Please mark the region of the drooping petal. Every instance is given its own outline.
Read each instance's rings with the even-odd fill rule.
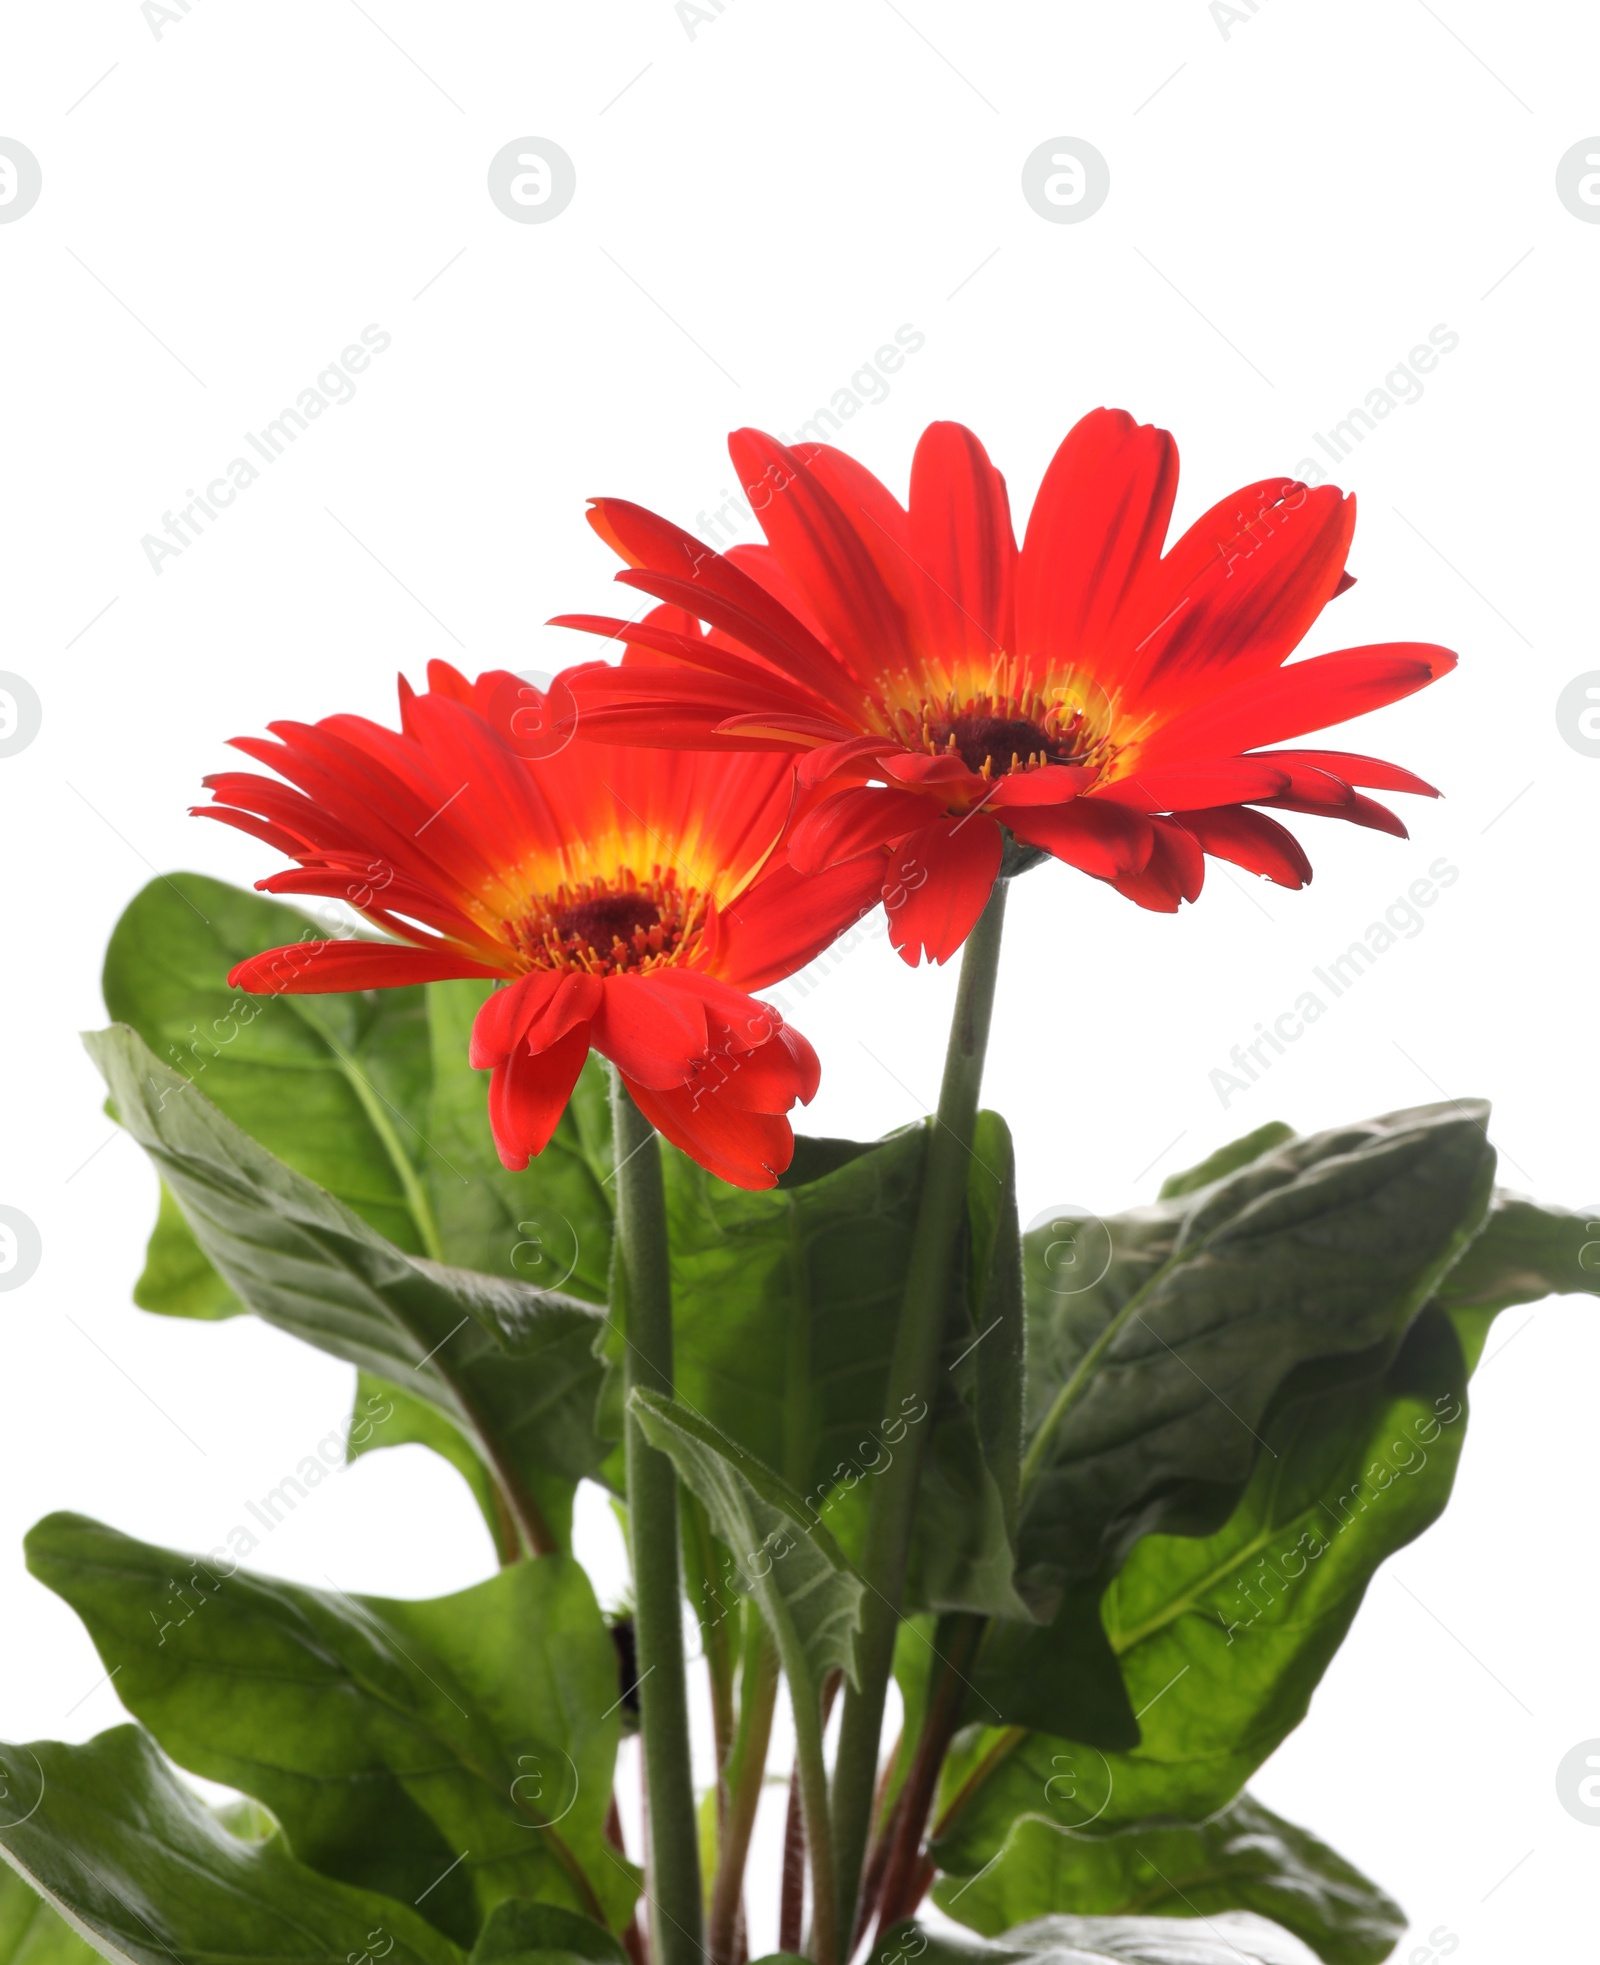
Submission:
[[[922,959],[941,964],[959,949],[985,907],[1000,871],[1004,843],[998,824],[981,811],[963,818],[942,817],[909,836],[892,849],[882,883],[891,943],[906,962],[914,967]]]
[[[1194,902],[1202,890],[1204,878],[1204,855],[1195,837],[1168,819],[1152,819],[1153,843],[1149,862],[1141,872],[1119,877],[1112,882],[1117,891],[1149,911],[1176,913],[1182,901]]]
[[[1055,857],[1087,873],[1111,881],[1144,871],[1153,849],[1154,832],[1148,816],[1102,798],[1080,798],[1068,804],[1007,811],[1006,823],[1019,839],[1045,849]]]
[[[1404,768],[1373,757],[1335,751],[1297,750],[1256,754],[1284,767],[1301,766],[1328,773],[1351,785],[1432,797],[1442,796],[1437,788]]]
[[[656,986],[651,976],[624,974],[604,978],[602,1004],[593,1026],[593,1044],[631,1079],[659,1088],[685,1082],[693,1061],[705,1053],[707,1038],[705,1006],[693,995]]]
[[[501,1162],[511,1171],[520,1171],[546,1147],[565,1109],[589,1051],[589,1025],[580,1023],[549,1048],[535,1054],[521,1047],[494,1068],[490,1083],[488,1105],[491,1130]]]
[[[755,1190],[772,1188],[793,1159],[793,1135],[788,1119],[770,1114],[743,1110],[726,1100],[694,1092],[684,1086],[650,1087],[625,1078],[627,1088],[644,1117],[668,1140],[716,1176],[738,1187]]]
[[[1228,861],[1286,888],[1299,891],[1313,879],[1310,862],[1295,836],[1264,814],[1237,806],[1175,814],[1175,822],[1193,835],[1207,854]]]

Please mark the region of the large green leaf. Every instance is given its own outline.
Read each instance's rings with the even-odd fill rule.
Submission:
[[[796,1698],[816,1699],[826,1675],[835,1668],[855,1677],[854,1640],[863,1585],[846,1564],[832,1538],[781,1477],[690,1407],[639,1387],[632,1393],[632,1407],[650,1444],[671,1458],[681,1478],[706,1508],[717,1536],[732,1556],[731,1587],[754,1597],[769,1625]]]
[[[1227,1804],[1301,1718],[1379,1563],[1437,1519],[1448,1498],[1466,1426],[1464,1359],[1448,1318],[1430,1305],[1387,1370],[1369,1381],[1283,1402],[1268,1421],[1256,1474],[1228,1522],[1208,1538],[1155,1534],[1138,1543],[1105,1597],[1105,1620],[1143,1736],[1133,1751],[1106,1755],[1047,1733],[992,1729],[966,1735],[946,1764],[936,1856],[942,1868],[967,1879],[999,1856],[1020,1817],[1099,1832],[1160,1816],[1202,1820]],[[1070,1794],[1060,1778],[1064,1767],[1074,1770]]]
[[[1009,1133],[997,1115],[981,1114],[969,1195],[969,1227],[950,1285],[942,1371],[934,1399],[888,1413],[883,1402],[919,1193],[926,1129],[920,1124],[869,1147],[834,1141],[799,1141],[796,1176],[772,1192],[743,1192],[715,1180],[682,1154],[666,1155],[674,1304],[675,1380],[679,1397],[804,1495],[848,1550],[858,1546],[872,1481],[919,1426],[929,1428],[908,1602],[914,1607],[1025,1611],[1011,1590],[1009,1542],[1020,1444],[1019,1317],[1014,1188]]]
[[[591,1920],[554,1906],[512,1898],[498,1905],[489,1917],[471,1955],[471,1965],[572,1965],[572,1961],[591,1961],[593,1965],[626,1965],[626,1954],[615,1937]]]
[[[182,1766],[253,1795],[274,1813],[300,1860],[344,1882],[425,1905],[431,1922],[469,1944],[484,1913],[508,1896],[544,1899],[620,1924],[631,1911],[638,1879],[603,1842],[618,1732],[616,1655],[582,1568],[561,1555],[520,1563],[468,1590],[436,1601],[404,1602],[307,1589],[141,1543],[77,1515],[44,1519],[26,1541],[30,1570],[71,1604],[83,1620],[125,1703]]]
[[[385,1965],[462,1965],[462,1953],[407,1904],[338,1882],[294,1860],[280,1836],[253,1843],[233,1836],[172,1772],[140,1729],[123,1725],[80,1747],[48,1742],[0,1749],[9,1789],[32,1805],[26,1819],[0,1827],[0,1854],[113,1965],[172,1965],[173,1960],[251,1965],[345,1965],[352,1956]]]
[[[1504,1309],[1557,1294],[1600,1293],[1600,1210],[1580,1212],[1546,1206],[1498,1189],[1485,1225],[1441,1283],[1436,1295],[1458,1329],[1471,1367],[1475,1368],[1493,1319]]]
[[[468,1063],[471,1024],[491,985],[465,980],[430,985],[425,993],[433,1077],[427,1131],[433,1151],[428,1167],[429,1187],[445,1259],[462,1266],[517,1277],[537,1287],[560,1289],[596,1304],[606,1303],[613,1216],[609,1095],[603,1064],[592,1055],[586,1063],[568,1107],[546,1150],[519,1173],[504,1168],[494,1147],[487,1112],[489,1076]]]
[[[196,1087],[158,1062],[132,1031],[116,1026],[85,1041],[107,1080],[119,1118],[156,1163],[212,1265],[257,1315],[302,1339],[426,1398],[475,1441],[525,1523],[541,1510],[552,1535],[565,1536],[574,1482],[597,1467],[607,1447],[595,1432],[594,1410],[601,1369],[592,1352],[600,1315],[574,1299],[509,1280],[436,1265],[391,1246],[340,1202],[271,1156],[215,1109]]]
[[[964,1882],[945,1877],[935,1889],[934,1900],[953,1914],[984,1935],[996,1935],[1070,1904],[1079,1914],[1191,1917],[1235,1910],[1254,1911],[1299,1936],[1326,1965],[1380,1965],[1406,1931],[1407,1919],[1398,1906],[1350,1864],[1307,1832],[1279,1818],[1247,1794],[1200,1826],[1145,1823],[1112,1835],[1081,1834],[1032,1816],[1018,1819],[999,1864]]]
[[[152,881],[127,907],[108,946],[103,986],[111,1016],[134,1027],[154,1052],[200,1086],[215,1105],[276,1156],[342,1200],[388,1239],[409,1251],[604,1302],[610,1243],[609,1120],[603,1073],[592,1060],[546,1152],[518,1174],[501,1166],[486,1118],[488,1078],[467,1062],[471,1023],[490,985],[465,981],[389,990],[262,998],[227,989],[226,974],[244,956],[327,932],[327,926],[297,908],[191,873]],[[142,1307],[171,1314],[216,1317],[227,1292],[204,1288],[181,1215],[163,1210],[136,1295]]]
[[[0,1869],[0,1965],[94,1965],[99,1955],[20,1874],[5,1866]]]
[[[433,1233],[424,1184],[429,1063],[424,996],[420,988],[323,995],[250,996],[227,988],[227,973],[244,957],[330,931],[301,910],[196,874],[182,872],[152,881],[130,903],[112,932],[102,982],[109,1015],[132,1026],[161,1061],[197,1084],[209,1099],[269,1151],[342,1200],[380,1234],[408,1252],[444,1257]]]
[[[1273,1404],[1290,1391],[1374,1374],[1393,1356],[1418,1310],[1482,1221],[1494,1167],[1479,1108],[1450,1103],[1274,1144],[1272,1127],[1214,1159],[1232,1171],[1071,1238],[1084,1269],[1051,1266],[1065,1232],[1050,1226],[1027,1238],[1029,1447],[1019,1542],[1019,1587],[1051,1622],[1045,1630],[1017,1622],[996,1625],[973,1675],[978,1691],[1014,1723],[1082,1733],[1085,1673],[1105,1687],[1108,1663],[1093,1607],[1130,1546],[1155,1529],[1203,1537],[1225,1523],[1259,1460]],[[1084,1276],[1097,1243],[1103,1243],[1102,1274]]]
[[[911,1959],[925,1959],[928,1965],[1317,1965],[1314,1955],[1291,1933],[1249,1912],[1229,1912],[1187,1919],[1054,1916],[1014,1929],[995,1942],[983,1942],[930,1931],[910,1922],[895,1927],[878,1946],[877,1955],[888,1965],[910,1965]]]

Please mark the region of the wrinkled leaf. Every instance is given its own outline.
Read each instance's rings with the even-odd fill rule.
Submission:
[[[426,1916],[459,1942],[470,1943],[484,1912],[510,1895],[546,1899],[618,1923],[631,1911],[637,1877],[601,1845],[617,1741],[615,1653],[582,1568],[560,1555],[520,1563],[471,1589],[435,1601],[403,1602],[308,1589],[141,1543],[77,1515],[51,1515],[26,1539],[30,1570],[79,1612],[124,1702],[181,1766],[254,1796],[276,1816],[300,1860],[345,1883],[425,1905]]]
[[[553,1535],[565,1536],[574,1482],[597,1467],[607,1447],[593,1429],[600,1366],[592,1354],[599,1314],[571,1298],[411,1257],[386,1242],[341,1203],[268,1154],[215,1109],[196,1087],[159,1064],[133,1032],[115,1027],[84,1040],[110,1086],[119,1118],[157,1164],[213,1266],[257,1315],[314,1345],[425,1397],[475,1441],[524,1520],[540,1508]]]
[[[38,1802],[22,1823],[0,1828],[0,1854],[113,1965],[172,1965],[172,1960],[227,1960],[232,1965],[345,1965],[352,1954],[380,1965],[462,1965],[462,1953],[407,1904],[337,1882],[294,1860],[280,1835],[254,1843],[235,1838],[173,1773],[137,1726],[119,1726],[81,1747],[49,1742],[0,1749],[9,1783]]]
[[[1231,1912],[1209,1917],[1184,1919],[1053,1916],[1013,1930],[989,1943],[928,1931],[910,1922],[896,1927],[877,1949],[884,1960],[897,1961],[919,1957],[931,1965],[1317,1965],[1314,1956],[1296,1937],[1250,1912]]]
[[[796,1698],[808,1696],[814,1701],[828,1672],[837,1667],[854,1679],[854,1638],[863,1586],[846,1565],[833,1539],[780,1477],[690,1407],[637,1387],[630,1399],[648,1442],[671,1458],[681,1478],[706,1508],[716,1533],[732,1557],[731,1588],[755,1598],[769,1626]]]
[[[950,1914],[991,1937],[1069,1905],[1082,1915],[1196,1917],[1234,1910],[1254,1911],[1302,1939],[1325,1965],[1380,1965],[1404,1935],[1408,1922],[1398,1906],[1350,1864],[1307,1832],[1281,1819],[1247,1794],[1197,1827],[1146,1822],[1112,1835],[1081,1834],[1032,1816],[1018,1819],[998,1865],[965,1883],[943,1878],[933,1897],[943,1909],[960,1892]]]
[[[1577,1212],[1543,1205],[1498,1189],[1483,1228],[1440,1284],[1436,1297],[1457,1327],[1471,1368],[1476,1368],[1492,1321],[1504,1309],[1559,1294],[1600,1292],[1600,1210]]]
[[[1016,1819],[1032,1815],[1063,1828],[1106,1830],[1161,1815],[1201,1820],[1224,1806],[1302,1717],[1380,1562],[1436,1520],[1448,1498],[1466,1426],[1464,1360],[1449,1320],[1432,1307],[1419,1318],[1396,1360],[1374,1380],[1283,1403],[1269,1422],[1255,1476],[1231,1518],[1209,1538],[1154,1534],[1139,1542],[1106,1596],[1103,1617],[1140,1721],[1141,1741],[1132,1752],[1104,1754],[1047,1733],[991,1730],[965,1737],[946,1764],[937,1859],[961,1878],[973,1875],[1001,1851]],[[962,1789],[981,1768],[988,1770],[953,1807]]]

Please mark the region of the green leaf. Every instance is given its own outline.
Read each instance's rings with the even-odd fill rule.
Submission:
[[[979,1693],[1014,1723],[1082,1736],[1109,1684],[1105,1649],[1096,1636],[1092,1606],[1131,1545],[1154,1529],[1203,1538],[1226,1522],[1259,1460],[1270,1409],[1290,1385],[1300,1389],[1373,1375],[1394,1355],[1419,1308],[1480,1225],[1494,1168],[1479,1108],[1450,1102],[1279,1144],[1218,1179],[1070,1238],[1051,1227],[1028,1237],[1030,1434],[1019,1544],[1019,1587],[1052,1626],[1042,1631],[1019,1623],[996,1626],[973,1675]],[[1080,1285],[1076,1259],[1103,1251],[1103,1274]],[[1073,1239],[1071,1270],[1053,1265],[1065,1239]],[[1086,1698],[1087,1672],[1101,1693]]]
[[[582,1568],[560,1555],[519,1563],[471,1589],[434,1601],[406,1602],[317,1591],[141,1543],[78,1515],[53,1515],[27,1537],[29,1569],[79,1612],[124,1702],[183,1767],[251,1794],[273,1812],[300,1860],[345,1883],[426,1905],[426,1915],[453,1938],[469,1944],[483,1914],[508,1896],[544,1899],[620,1924],[631,1911],[638,1878],[603,1841],[618,1733],[616,1656]]]
[[[157,1221],[148,1244],[144,1269],[134,1286],[133,1297],[137,1306],[153,1313],[205,1321],[221,1320],[247,1312],[245,1306],[206,1259],[188,1226],[181,1209],[165,1182],[160,1183]]]
[[[24,1821],[0,1828],[0,1854],[113,1965],[172,1965],[172,1960],[229,1961],[231,1965],[346,1965],[352,1955],[386,1965],[462,1965],[462,1953],[406,1904],[335,1881],[293,1860],[280,1836],[253,1843],[236,1839],[174,1775],[139,1728],[123,1725],[80,1747],[51,1742],[0,1749],[12,1788],[37,1801]]]
[[[515,1282],[435,1265],[388,1244],[344,1205],[274,1158],[215,1109],[198,1089],[157,1061],[131,1030],[115,1027],[85,1039],[110,1088],[120,1120],[145,1149],[172,1190],[208,1259],[245,1303],[266,1321],[428,1400],[476,1443],[525,1523],[541,1510],[551,1535],[565,1536],[574,1482],[597,1468],[607,1448],[593,1428],[600,1367],[592,1348],[602,1320],[586,1304]]]
[[[228,971],[246,956],[329,932],[326,926],[298,909],[190,872],[152,880],[131,902],[112,933],[102,983],[110,1017],[132,1026],[161,1061],[201,1087],[209,1100],[273,1154],[337,1197],[384,1237],[406,1251],[440,1257],[421,1171],[430,1151],[419,1127],[425,1122],[429,1068],[423,991],[417,988],[323,995],[250,996],[227,988]]]
[[[897,1926],[878,1944],[876,1956],[885,1965],[908,1965],[917,1958],[929,1965],[1316,1965],[1314,1954],[1286,1930],[1251,1913],[1231,1912],[1209,1917],[1184,1919],[1052,1916],[1010,1932],[998,1942],[983,1942],[928,1930],[909,1922]]]
[[[1594,1218],[1600,1210],[1576,1212],[1542,1205],[1502,1190],[1496,1190],[1488,1220],[1438,1287],[1437,1298],[1457,1327],[1471,1368],[1476,1368],[1491,1322],[1504,1309],[1557,1294],[1600,1293],[1600,1221]]]
[[[615,1936],[591,1920],[559,1907],[510,1898],[493,1910],[472,1952],[470,1965],[568,1965],[572,1960],[592,1961],[592,1965],[627,1965],[627,1956]]]
[[[1220,1148],[1194,1167],[1169,1177],[1162,1183],[1158,1198],[1163,1201],[1188,1195],[1256,1161],[1267,1152],[1294,1138],[1294,1129],[1280,1121],[1273,1121]]]
[[[664,1156],[672,1245],[676,1387],[679,1398],[807,1497],[848,1551],[859,1545],[872,1478],[887,1467],[913,1427],[929,1424],[908,1606],[1025,1613],[1010,1587],[1009,1529],[1020,1441],[1014,1203],[1009,1134],[998,1116],[980,1114],[967,1240],[951,1284],[942,1372],[933,1404],[885,1412],[885,1390],[918,1200],[927,1128],[919,1124],[867,1148],[837,1141],[811,1142],[796,1153],[815,1177],[753,1194],[719,1183],[680,1153]]]
[[[0,1965],[94,1965],[100,1955],[20,1874],[7,1867],[0,1867]]]
[[[1404,1935],[1408,1922],[1398,1906],[1350,1864],[1307,1832],[1279,1818],[1247,1794],[1197,1827],[1146,1822],[1112,1835],[1081,1834],[1034,1816],[1017,1819],[998,1865],[964,1884],[945,1878],[935,1888],[934,1901],[967,1925],[990,1937],[1068,1906],[1083,1915],[1160,1915],[1179,1918],[1242,1910],[1256,1912],[1301,1938],[1325,1965],[1380,1965]]]
[[[600,1306],[606,1303],[613,1221],[609,1098],[603,1065],[593,1055],[587,1060],[568,1109],[546,1149],[521,1172],[506,1170],[494,1148],[487,1112],[489,1074],[471,1069],[468,1059],[472,1023],[491,986],[486,982],[464,980],[429,985],[426,992],[432,1087],[428,1136],[434,1150],[428,1164],[429,1190],[447,1260],[489,1273],[515,1276],[538,1288],[556,1288]]]
[[[1380,1562],[1432,1524],[1447,1502],[1465,1431],[1465,1366],[1450,1320],[1432,1305],[1418,1319],[1393,1364],[1372,1380],[1282,1402],[1266,1425],[1264,1450],[1245,1495],[1223,1527],[1207,1537],[1152,1534],[1139,1542],[1105,1597],[1104,1617],[1143,1735],[1131,1752],[1104,1754],[1044,1732],[988,1730],[966,1736],[946,1762],[936,1858],[944,1869],[965,1879],[1001,1853],[1016,1819],[1035,1815],[1061,1828],[1107,1830],[1161,1816],[1202,1820],[1222,1808],[1301,1719]],[[1071,1795],[1059,1777],[1072,1769]]]
[[[854,1638],[863,1586],[846,1565],[832,1537],[781,1477],[691,1408],[643,1388],[635,1388],[630,1401],[648,1441],[672,1459],[680,1477],[707,1509],[715,1531],[732,1556],[731,1586],[754,1597],[768,1623],[795,1696],[815,1698],[828,1672],[836,1667],[854,1679]]]

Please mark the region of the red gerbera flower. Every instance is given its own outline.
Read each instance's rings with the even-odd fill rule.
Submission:
[[[549,728],[548,699],[510,672],[489,672],[472,684],[445,663],[430,663],[428,693],[415,694],[402,679],[399,733],[354,715],[268,726],[278,740],[238,739],[235,746],[291,782],[229,772],[206,779],[215,802],[196,811],[251,833],[300,863],[257,883],[264,891],[344,899],[397,941],[320,939],[270,951],[237,965],[229,985],[260,993],[345,991],[463,977],[507,978],[478,1012],[470,1062],[492,1072],[488,1111],[501,1160],[516,1170],[547,1145],[591,1047],[613,1060],[636,1103],[658,1130],[717,1175],[744,1187],[769,1187],[793,1156],[788,1111],[815,1094],[820,1070],[811,1045],[747,992],[798,969],[876,901],[879,878],[859,865],[809,880],[772,853],[792,806],[792,769],[784,757],[716,758],[586,744],[530,759],[549,744],[521,736]]]
[[[1345,589],[1355,498],[1278,477],[1243,488],[1207,512],[1162,555],[1177,484],[1177,450],[1169,434],[1103,408],[1076,424],[1049,465],[1018,551],[1004,481],[973,434],[953,422],[930,425],[916,449],[907,508],[857,462],[826,445],[787,447],[752,429],[733,434],[729,452],[770,544],[718,554],[669,522],[623,500],[595,500],[590,523],[630,565],[617,579],[706,622],[710,638],[583,614],[559,620],[657,652],[657,666],[586,665],[569,676],[585,735],[624,743],[802,751],[801,784],[826,790],[796,826],[787,849],[797,869],[833,867],[868,849],[889,847],[883,889],[894,942],[907,961],[948,958],[970,931],[1002,866],[1005,835],[1107,881],[1143,907],[1171,912],[1200,893],[1206,853],[1297,889],[1312,875],[1298,840],[1262,808],[1338,818],[1405,836],[1401,820],[1356,787],[1438,795],[1410,771],[1367,757],[1320,750],[1261,749],[1363,713],[1417,690],[1455,665],[1455,655],[1435,645],[1389,642],[1285,664],[1326,602]]]

